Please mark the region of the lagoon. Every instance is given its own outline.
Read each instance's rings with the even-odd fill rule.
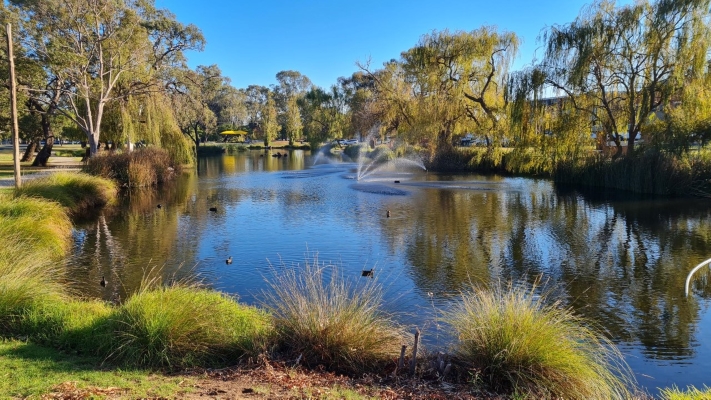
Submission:
[[[395,312],[401,322],[421,329],[427,346],[445,346],[449,333],[435,318],[437,310],[445,309],[469,285],[512,280],[540,281],[543,287],[606,330],[625,355],[640,384],[653,394],[659,386],[711,385],[711,311],[711,275],[706,268],[696,274],[689,299],[684,296],[684,280],[692,267],[711,256],[711,210],[706,199],[653,199],[601,192],[584,192],[558,187],[548,180],[467,174],[441,174],[424,171],[413,163],[375,172],[358,182],[358,164],[298,150],[278,159],[258,150],[199,159],[198,170],[159,190],[128,192],[121,207],[77,223],[72,254],[66,260],[73,289],[85,296],[119,301],[138,288],[146,275],[168,282],[175,279],[197,279],[211,287],[238,296],[241,302],[259,305],[269,277],[284,268],[313,263],[362,281],[362,271],[374,268],[374,277],[384,286],[387,311]],[[108,280],[106,287],[99,286],[102,275]]]

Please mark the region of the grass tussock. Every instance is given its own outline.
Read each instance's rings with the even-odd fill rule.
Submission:
[[[694,386],[690,386],[684,391],[675,386],[671,387],[660,390],[660,395],[663,400],[711,400],[711,388],[705,387],[702,389],[698,389]]]
[[[192,286],[176,286],[144,289],[132,296],[118,309],[113,317],[114,344],[110,358],[134,366],[180,368],[196,366],[214,366],[236,361],[238,357],[258,352],[272,328],[267,314],[255,308],[241,305],[224,294]]]
[[[385,361],[395,359],[406,336],[403,329],[381,310],[382,292],[378,285],[369,279],[358,285],[348,282],[336,269],[325,267],[321,268],[308,264],[303,268],[280,271],[270,284],[273,291],[265,294],[268,308],[274,317],[280,348],[293,357],[301,357],[301,361],[312,368],[322,365],[330,370],[363,373],[381,365]]]
[[[71,221],[62,206],[58,203],[36,198],[19,197],[0,202],[0,239],[3,244],[0,248],[0,263],[5,262],[12,263],[15,259],[19,260],[25,257],[33,258],[40,263],[44,260],[56,261],[62,258],[66,253],[71,235],[72,229]]]
[[[77,215],[91,209],[112,204],[116,201],[117,187],[115,183],[108,179],[82,173],[64,172],[57,172],[46,176],[27,181],[21,188],[15,190],[15,195],[20,196],[42,198],[58,202],[67,209],[70,214]]]
[[[170,180],[175,176],[175,172],[179,169],[180,165],[174,161],[166,150],[154,147],[146,147],[123,153],[113,153],[105,152],[90,158],[83,170],[90,174],[118,181],[121,185],[129,187],[143,187],[157,185]]]
[[[23,314],[39,304],[62,300],[64,296],[63,286],[61,282],[63,275],[56,263],[42,256],[38,256],[31,251],[31,247],[26,240],[8,233],[8,227],[0,225],[0,239],[4,243],[0,252],[0,333],[15,333],[18,328],[17,324]]]
[[[593,329],[584,321],[556,303],[547,304],[545,298],[536,294],[536,288],[510,285],[506,286],[500,285],[492,289],[473,287],[471,291],[462,294],[461,301],[443,315],[443,321],[452,327],[458,339],[454,346],[455,357],[479,371],[478,378],[494,389],[506,391],[536,398],[595,399],[631,398],[628,386],[632,375],[616,348],[600,333]]]

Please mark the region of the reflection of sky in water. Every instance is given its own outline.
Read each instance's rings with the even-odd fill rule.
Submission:
[[[415,169],[381,169],[357,181],[356,163],[329,163],[312,166],[312,160],[297,151],[282,159],[250,153],[201,160],[199,179],[186,180],[182,185],[144,200],[147,205],[107,218],[107,227],[92,221],[75,233],[75,257],[69,261],[81,276],[89,277],[81,292],[110,297],[95,286],[95,275],[117,276],[109,282],[121,282],[129,292],[148,266],[158,266],[168,275],[181,265],[185,273],[196,272],[206,284],[239,296],[242,302],[258,304],[263,290],[269,290],[265,280],[285,267],[301,268],[306,262],[337,269],[356,282],[362,282],[361,270],[375,268],[376,278],[384,287],[387,311],[398,312],[400,321],[423,330],[425,343],[442,345],[450,335],[433,317],[472,282],[481,283],[512,278],[533,280],[538,275],[579,312],[605,326],[622,348],[641,383],[650,390],[675,383],[680,386],[711,384],[709,380],[711,329],[707,301],[698,309],[682,300],[685,272],[711,254],[705,235],[711,236],[707,207],[694,202],[646,201],[602,197],[558,189],[546,180],[492,177],[467,174],[437,174]],[[711,290],[703,281],[708,274],[699,273],[695,295],[711,299]],[[207,211],[216,205],[218,213]],[[232,265],[224,262],[231,255]]]

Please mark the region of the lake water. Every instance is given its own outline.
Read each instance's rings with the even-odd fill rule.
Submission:
[[[706,268],[696,274],[691,297],[684,296],[684,281],[691,268],[711,256],[711,211],[708,200],[641,199],[602,193],[586,193],[558,187],[546,180],[475,175],[427,173],[411,161],[356,181],[357,164],[331,161],[302,151],[289,151],[288,157],[276,158],[261,152],[249,152],[199,159],[199,170],[160,190],[127,193],[122,207],[78,224],[74,237],[74,249],[67,261],[76,290],[85,295],[110,300],[125,299],[147,275],[165,281],[194,276],[214,288],[238,296],[241,302],[259,304],[270,276],[281,268],[314,263],[338,270],[350,279],[361,279],[361,270],[375,268],[375,276],[385,289],[385,309],[398,313],[400,322],[421,329],[426,343],[443,347],[449,333],[434,320],[437,310],[443,309],[471,284],[513,280],[533,281],[538,278],[577,312],[599,323],[619,346],[642,386],[654,394],[659,386],[711,385],[711,286]],[[109,282],[105,289],[98,284],[103,275]]]

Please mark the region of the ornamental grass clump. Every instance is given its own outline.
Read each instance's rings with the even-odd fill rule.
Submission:
[[[64,256],[69,244],[72,232],[72,224],[67,214],[60,204],[55,202],[36,198],[18,197],[9,200],[0,202],[0,244],[0,263],[4,258],[11,264],[14,257],[21,258],[25,256],[39,260],[59,260]]]
[[[665,388],[660,390],[660,395],[661,399],[666,400],[706,400],[711,399],[711,388],[704,386],[703,389],[699,389],[693,386],[688,386],[685,391],[675,386],[669,388]]]
[[[20,189],[16,189],[15,196],[21,196],[48,199],[59,203],[68,210],[70,214],[77,215],[91,209],[116,203],[117,187],[115,183],[108,179],[82,173],[68,172],[58,172],[27,181]]]
[[[536,398],[599,399],[615,399],[630,398],[633,380],[631,372],[614,345],[585,321],[557,303],[549,304],[544,297],[536,294],[536,287],[510,285],[500,286],[489,289],[473,287],[471,291],[463,293],[461,301],[443,314],[443,321],[451,326],[458,339],[453,347],[456,358],[474,370],[481,381],[496,391],[506,391]]]
[[[381,366],[384,362],[396,359],[401,346],[406,340],[405,331],[381,310],[382,289],[369,278],[358,284],[348,281],[334,268],[308,265],[276,273],[270,284],[272,291],[265,293],[267,306],[273,316],[280,349],[310,367],[323,366],[332,371],[354,373],[365,372]]]
[[[238,304],[235,300],[221,293],[194,286],[176,285],[168,287],[147,287],[147,285],[118,308],[112,318],[114,337],[109,358],[130,366],[181,368],[197,366],[214,366],[235,363],[240,356],[253,355],[262,350],[272,329],[268,315],[255,308]]]
[[[64,292],[61,280],[63,276],[58,264],[43,255],[39,255],[26,249],[32,248],[32,243],[13,233],[9,227],[0,224],[0,240],[3,244],[0,249],[0,334],[8,334],[17,333],[17,323],[23,314],[38,304],[60,300],[64,298]],[[41,248],[38,253],[42,254]]]

